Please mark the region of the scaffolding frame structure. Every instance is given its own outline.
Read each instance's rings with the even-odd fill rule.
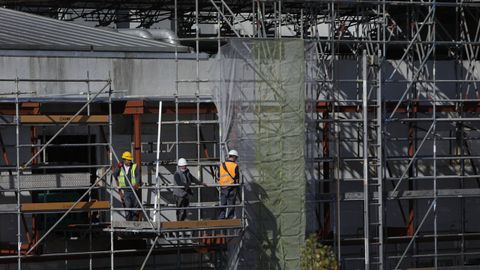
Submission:
[[[316,204],[316,219],[320,226],[318,235],[325,243],[333,245],[343,270],[363,265],[365,269],[398,269],[408,267],[432,267],[436,269],[446,266],[466,267],[477,262],[480,252],[476,247],[479,231],[469,231],[465,223],[472,214],[466,207],[480,197],[479,174],[476,167],[480,155],[471,148],[479,138],[477,125],[480,106],[478,64],[480,40],[480,2],[461,0],[451,1],[429,0],[402,1],[398,0],[334,1],[272,1],[196,1],[120,1],[115,9],[115,1],[86,1],[64,6],[63,1],[42,1],[42,7],[35,1],[22,1],[21,7],[16,1],[4,1],[7,6],[44,14],[47,6],[48,15],[64,19],[89,18],[104,26],[116,21],[139,22],[146,27],[168,18],[181,43],[193,45],[196,56],[196,78],[178,79],[178,58],[175,52],[177,67],[177,94],[179,84],[196,84],[198,92],[203,81],[199,75],[199,54],[203,45],[212,43],[212,52],[220,52],[222,44],[231,37],[240,38],[279,39],[300,38],[314,45],[308,60],[315,72],[307,82],[311,113],[309,134],[314,134],[314,142],[306,145],[308,156],[306,162],[315,167],[317,197],[311,203]],[[345,231],[345,217],[352,208],[352,202],[362,202],[359,232],[354,234]],[[438,228],[444,217],[442,210],[451,201],[458,205],[458,219],[450,232]],[[220,31],[214,36],[200,33],[200,24],[216,25]],[[343,69],[345,64],[353,64],[352,74],[345,75]],[[445,62],[451,64],[452,77],[445,74]],[[136,10],[127,15],[117,10]],[[17,94],[16,112],[20,111]],[[393,226],[390,218],[401,225]],[[22,260],[18,247],[18,261]]]
[[[464,224],[468,216],[467,201],[478,197],[478,186],[467,182],[478,177],[475,171],[475,154],[463,140],[475,140],[475,109],[463,109],[478,103],[476,70],[478,31],[473,34],[471,28],[478,29],[478,21],[472,21],[471,15],[478,11],[473,2],[453,1],[375,1],[356,3],[354,16],[342,14],[342,1],[331,1],[323,6],[327,10],[321,18],[329,27],[328,36],[318,37],[315,58],[319,76],[311,84],[317,84],[316,109],[316,121],[319,128],[315,157],[319,178],[319,196],[322,225],[320,237],[334,245],[338,259],[346,270],[364,264],[364,269],[403,269],[407,267],[431,267],[436,270],[444,266],[466,267],[474,263],[476,251],[466,252],[465,247],[474,245],[474,232],[469,233]],[[458,217],[455,233],[459,238],[439,229],[444,215],[438,205],[441,201],[448,202],[455,200],[460,206],[455,213]],[[345,211],[353,211],[349,201],[363,201],[363,207],[355,210],[362,213],[363,226],[359,226],[361,233],[351,234],[344,232]],[[469,67],[452,79],[443,79],[440,62],[445,61]],[[440,19],[448,12],[456,16],[454,38]],[[350,78],[339,74],[346,58],[356,65]],[[400,18],[394,9],[400,9],[408,26],[395,21]],[[445,170],[446,162],[458,162],[458,169]],[[363,244],[362,253],[350,251],[349,247],[359,247]],[[403,218],[404,224],[391,222],[399,216]],[[458,149],[446,151],[453,144],[458,144]],[[451,248],[441,242],[456,242]],[[453,179],[458,179],[460,183],[452,184]],[[452,50],[449,46],[455,46],[455,54]],[[444,133],[463,135],[449,136]],[[406,135],[400,128],[408,130]],[[451,68],[458,73],[458,67]],[[394,144],[402,144],[399,149]]]
[[[114,91],[110,79],[102,80],[90,79],[88,75],[86,80],[34,79],[30,78],[0,79],[4,83],[13,83],[16,90],[3,95],[2,105],[3,135],[14,130],[15,143],[8,145],[1,140],[2,155],[5,163],[1,170],[9,175],[1,174],[2,195],[9,193],[15,194],[16,202],[12,204],[2,205],[0,215],[17,215],[17,241],[15,249],[2,249],[1,263],[11,263],[14,259],[19,270],[27,260],[34,258],[56,259],[61,258],[67,260],[87,256],[89,270],[94,268],[93,259],[99,256],[110,256],[110,268],[115,270],[115,254],[124,254],[131,253],[145,256],[140,268],[151,267],[147,264],[151,255],[169,253],[173,249],[178,257],[175,267],[183,267],[180,258],[182,250],[195,248],[207,250],[202,252],[222,252],[223,248],[231,239],[238,238],[245,225],[244,200],[244,192],[242,183],[231,185],[238,190],[241,203],[234,207],[240,210],[236,220],[204,220],[201,214],[203,210],[215,210],[228,207],[219,205],[219,201],[203,201],[201,189],[219,189],[220,185],[212,183],[209,187],[191,186],[197,191],[198,200],[193,206],[180,208],[164,202],[161,192],[170,193],[174,189],[183,187],[174,185],[158,172],[155,177],[158,182],[147,183],[139,188],[157,194],[154,207],[144,206],[139,196],[134,192],[139,208],[114,207],[115,194],[120,190],[112,175],[112,168],[120,161],[113,146],[113,135],[112,106],[115,102],[112,97]],[[201,149],[209,142],[200,137],[200,126],[218,124],[217,120],[200,120],[200,110],[211,111],[210,105],[206,110],[201,104],[209,104],[208,100],[198,97],[183,99],[174,96],[174,105],[170,105],[164,111],[174,111],[175,121],[162,121],[162,107],[150,110],[159,115],[158,125],[176,125],[176,134],[174,143],[176,147],[175,157],[179,156],[178,146],[183,143],[196,144],[198,155],[192,165],[200,168],[199,172],[217,165],[217,155],[208,159],[208,149],[202,154],[207,155],[207,161],[201,159]],[[45,241],[49,236],[62,231],[66,237],[69,232],[86,233],[88,240],[88,250],[69,251],[66,243],[64,252],[42,252]],[[22,92],[20,84],[25,83],[85,83],[87,91],[77,94],[49,95],[48,99],[37,97],[35,92]],[[88,147],[89,163],[85,165],[52,165],[47,162],[46,149],[51,148]],[[66,129],[80,125],[86,127],[89,139],[91,135],[90,126],[108,127],[108,134],[103,134],[105,143],[90,142],[60,143],[54,141]],[[80,191],[79,195],[72,201],[49,202],[45,203],[25,202],[22,198],[22,194],[29,193],[33,198],[33,192],[68,192]],[[115,247],[115,243],[120,237],[134,233],[141,239],[151,240],[148,249],[128,249]],[[66,114],[61,109],[43,115],[40,102],[31,101],[42,101],[46,106],[52,102],[63,104],[76,104],[80,108],[73,114]],[[197,131],[196,142],[183,142],[178,135],[179,124],[194,125]],[[115,213],[129,210],[142,211],[144,221],[123,222],[116,220]],[[181,221],[171,221],[166,214],[180,209],[198,213],[197,220]],[[70,224],[65,228],[60,226],[70,213],[88,213],[88,223]],[[109,236],[109,249],[102,250],[94,247],[93,235],[99,232]],[[103,149],[104,164],[90,160],[92,148]],[[58,128],[49,138],[42,134],[44,142],[39,144],[39,130],[45,126]],[[56,215],[50,225],[42,229],[38,229],[39,217]],[[32,138],[30,143],[21,142],[21,129],[29,126]],[[91,173],[47,173],[51,170],[87,169]],[[179,114],[191,114],[193,110],[196,120],[179,120]],[[136,138],[133,147],[135,154],[141,153],[141,143]],[[160,160],[157,156],[156,164],[176,164],[176,160]],[[15,149],[15,163],[11,164],[9,156],[10,148]],[[92,83],[103,84],[99,90],[90,91]],[[181,108],[181,103],[194,104],[193,108]],[[32,225],[27,224],[26,215],[32,215]],[[211,258],[214,263],[204,262],[207,267],[212,267],[217,259]],[[22,149],[31,149],[31,156],[26,155]],[[127,176],[128,187],[133,190],[131,183]],[[150,219],[158,213],[157,220]],[[62,101],[55,101],[55,97],[60,97]],[[152,162],[143,164],[148,167]],[[139,138],[140,134],[131,134]],[[90,179],[96,174],[94,180]],[[189,252],[198,253],[194,250]]]
[[[252,1],[252,10],[244,16],[252,25],[253,35],[243,34],[233,15],[242,13],[242,9],[225,8],[229,4],[221,0],[222,11],[219,4],[215,6],[220,16],[231,29],[229,34],[237,38],[302,38],[314,47],[308,59],[314,74],[307,83],[314,120],[313,129],[308,131],[316,135],[313,143],[307,142],[307,153],[314,153],[313,158],[306,160],[316,168],[318,198],[309,203],[317,203],[320,238],[334,245],[338,259],[343,269],[356,269],[362,266],[366,269],[398,269],[406,267],[467,267],[475,262],[478,250],[474,249],[477,232],[469,232],[464,223],[473,214],[464,207],[479,196],[476,168],[476,155],[470,144],[475,141],[477,128],[478,81],[477,68],[480,23],[474,19],[478,11],[478,3],[469,1],[324,1],[272,1],[264,2]],[[448,209],[448,202],[460,206],[455,210],[454,232],[447,232],[441,224],[448,222],[442,208]],[[357,225],[361,233],[348,233],[345,224],[352,223],[352,217],[344,219],[353,208],[361,214],[363,222]],[[283,37],[282,26],[297,29],[295,34]],[[343,70],[347,64],[353,64],[355,68],[349,75]],[[363,201],[363,208],[352,206],[351,201]],[[454,26],[445,24],[444,19],[454,17]],[[456,73],[453,78],[444,73],[448,67]],[[394,226],[398,218],[403,218],[404,224]],[[453,68],[445,66],[445,62],[452,64]]]

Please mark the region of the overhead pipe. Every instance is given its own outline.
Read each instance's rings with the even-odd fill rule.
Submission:
[[[168,29],[116,29],[118,32],[136,36],[148,39],[156,40],[165,42],[174,45],[178,45],[178,38],[177,36],[172,30]]]
[[[175,45],[179,45],[178,41],[178,37],[175,33],[175,32],[169,29],[148,29],[147,31],[152,35],[155,40],[163,41],[164,42]]]
[[[116,29],[118,32],[123,33],[140,37],[148,39],[154,39],[153,35],[151,33],[144,29]]]

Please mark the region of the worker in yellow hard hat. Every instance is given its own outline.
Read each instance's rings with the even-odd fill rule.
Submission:
[[[218,172],[219,172],[218,179],[221,189],[220,196],[221,194],[221,204],[220,213],[218,219],[232,218],[234,217],[235,207],[227,207],[236,203],[236,198],[238,190],[238,186],[231,186],[239,183],[240,176],[239,171],[239,167],[237,161],[239,155],[236,150],[230,150],[226,161],[220,164]]]
[[[134,191],[138,192],[141,185],[141,177],[139,174],[139,170],[136,163],[133,163],[133,159],[132,155],[129,151],[125,151],[122,155],[122,161],[117,164],[117,168],[113,174],[113,175],[117,180],[118,187],[120,188],[120,195],[122,202],[126,208],[140,208],[139,203],[135,196]],[[126,220],[131,221],[135,220],[135,216],[137,211],[133,209],[127,209],[126,212]],[[140,195],[137,192],[137,197]]]

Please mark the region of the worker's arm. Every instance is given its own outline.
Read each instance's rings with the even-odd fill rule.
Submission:
[[[215,182],[218,183],[220,178],[220,166],[222,166],[222,164],[221,162],[219,166],[216,166],[215,178]]]
[[[194,183],[197,185],[202,185],[206,187],[208,185],[202,182],[198,179],[195,177],[190,173],[190,177],[192,178],[190,178],[193,184]]]
[[[140,176],[138,165],[134,172],[136,181],[136,184],[134,185],[134,189],[139,189],[142,184],[141,174]]]
[[[120,174],[121,167],[117,167],[112,174],[113,178],[114,177],[117,187],[119,187],[119,183],[118,178]]]
[[[112,175],[113,175],[114,178],[117,179],[120,173],[121,167],[120,168],[118,167],[116,168],[115,169]]]
[[[115,179],[117,187],[119,187],[118,190],[118,192],[120,196],[121,201],[123,202],[124,198],[124,195],[122,190],[119,186],[118,177],[120,173],[121,167],[122,169],[123,164],[119,163],[117,167],[114,171],[112,175]]]
[[[235,168],[235,174],[234,181],[237,185],[239,182],[240,176],[239,171],[239,167],[238,164]]]

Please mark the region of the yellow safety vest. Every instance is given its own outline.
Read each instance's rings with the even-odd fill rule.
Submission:
[[[126,185],[127,181],[125,180],[126,176],[125,178],[126,173],[124,168],[123,166],[120,170],[120,173],[118,177],[119,187],[124,187],[128,186]],[[132,185],[132,186],[136,184],[136,182],[137,184],[135,175],[136,167],[137,166],[135,163],[131,165],[130,172],[131,170],[130,176],[131,174],[130,179],[129,179]]]
[[[238,165],[235,163],[230,161],[226,161],[220,165],[219,182],[220,185],[230,185],[235,184],[234,180],[237,176],[235,174],[236,169]],[[226,171],[224,167],[226,167]],[[225,164],[225,166],[222,165]]]

